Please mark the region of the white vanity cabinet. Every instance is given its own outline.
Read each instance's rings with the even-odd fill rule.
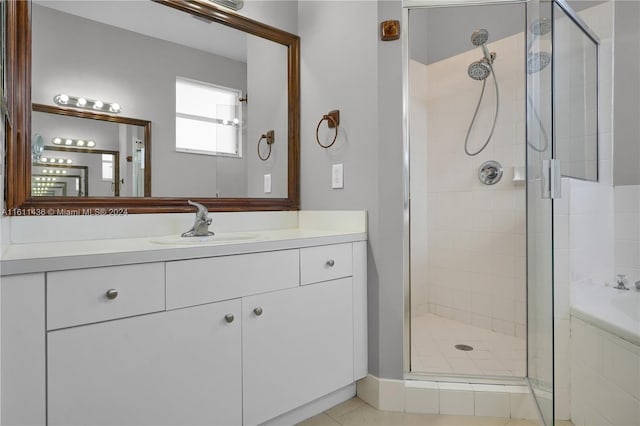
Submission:
[[[40,301],[30,309],[3,309],[2,314],[2,345],[11,344],[12,351],[2,358],[2,424],[101,425],[256,425],[283,415],[354,383],[367,374],[366,343],[366,241],[296,247],[289,243],[284,248],[236,254],[47,272],[30,276],[26,286],[17,274],[0,287],[3,307],[29,298]],[[8,389],[19,389],[20,400]],[[21,367],[21,359],[29,359],[29,364]],[[26,314],[35,318],[25,323]]]
[[[228,301],[53,331],[48,333],[48,425],[238,425],[242,423],[241,413],[242,393],[240,300]]]

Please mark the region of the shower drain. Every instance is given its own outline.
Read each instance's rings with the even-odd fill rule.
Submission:
[[[473,347],[468,345],[462,344],[458,344],[454,346],[456,350],[457,349],[463,351],[473,351]]]

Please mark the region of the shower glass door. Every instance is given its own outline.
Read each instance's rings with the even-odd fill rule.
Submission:
[[[553,250],[553,198],[559,197],[560,175],[554,163],[553,124],[553,69],[551,65],[552,53],[552,0],[533,0],[527,3],[526,58],[526,112],[527,134],[526,142],[527,186],[527,312],[528,325],[527,358],[528,381],[545,425],[554,425],[554,367]]]

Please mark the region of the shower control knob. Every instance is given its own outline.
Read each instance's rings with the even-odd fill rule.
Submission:
[[[487,161],[481,165],[480,169],[478,173],[479,180],[486,185],[493,185],[499,182],[503,174],[503,170],[501,165],[495,161]]]

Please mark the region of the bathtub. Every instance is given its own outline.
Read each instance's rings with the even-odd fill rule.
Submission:
[[[617,290],[610,286],[580,283],[571,286],[571,327],[570,350],[571,419],[576,426],[629,425],[640,425],[640,292],[634,288],[630,290]]]
[[[611,333],[635,345],[640,345],[640,291],[636,290],[634,285],[630,284],[631,290],[616,290],[613,286],[579,283],[571,286],[571,315],[575,316],[586,322]]]

